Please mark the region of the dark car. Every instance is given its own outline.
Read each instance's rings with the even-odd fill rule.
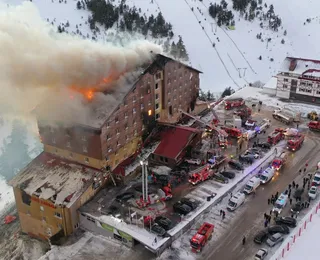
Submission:
[[[155,218],[154,222],[159,225],[166,230],[166,231],[171,229],[172,227],[172,223],[170,219],[166,217],[163,216],[159,216]]]
[[[296,205],[295,203],[291,209],[291,212],[294,214],[299,214],[299,213],[303,208],[304,210],[304,203],[303,203],[299,201],[298,203],[297,201]]]
[[[189,211],[190,213],[192,209],[187,205],[182,203],[182,202],[179,201],[177,202],[173,205],[173,210],[177,213],[182,214],[180,215],[185,215],[189,213]]]
[[[296,190],[293,195],[293,198],[300,198],[302,195],[304,191],[304,188],[300,188]]]
[[[254,240],[255,243],[260,244],[264,243],[268,238],[268,232],[265,230],[261,230],[263,231],[260,231],[255,235]]]
[[[239,155],[239,161],[241,162],[250,163],[250,164],[254,162],[255,158],[254,155],[250,154],[246,154],[248,155]]]
[[[296,227],[296,219],[295,219],[291,217],[279,217],[275,219],[276,224],[281,225],[286,225],[292,228]]]
[[[232,179],[235,177],[235,173],[230,171],[224,171],[220,172],[220,174],[227,178]]]
[[[182,198],[181,201],[182,203],[187,205],[188,206],[193,210],[197,208],[198,204],[195,200],[188,198]]]
[[[157,235],[162,237],[166,235],[166,230],[164,228],[157,224],[153,224],[155,225],[152,225],[151,230],[151,232]]]
[[[230,167],[231,167],[238,170],[243,170],[244,168],[242,164],[241,163],[234,160],[230,160],[228,163]]]
[[[285,234],[289,234],[290,232],[289,228],[287,227],[289,226],[283,225],[275,225],[268,227],[268,229],[267,229],[269,234],[272,235],[278,233]]]
[[[212,176],[213,180],[217,181],[218,182],[226,184],[229,183],[229,179],[218,173],[217,173]]]
[[[116,195],[116,200],[119,202],[125,202],[132,198],[134,198],[134,193],[130,192],[126,192],[122,194],[121,194],[117,196]]]
[[[119,212],[119,207],[115,206],[116,205],[112,205],[108,207],[107,210],[107,214],[110,215],[114,215]]]
[[[266,142],[262,142],[264,143],[260,143],[254,144],[254,147],[259,147],[265,149],[271,149],[271,144],[270,144]]]

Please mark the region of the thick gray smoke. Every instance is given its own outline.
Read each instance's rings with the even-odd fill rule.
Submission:
[[[21,113],[28,112],[42,101],[49,98],[54,106],[49,109],[51,114],[63,108],[63,103],[59,96],[64,95],[69,87],[84,88],[106,88],[105,80],[117,80],[127,73],[135,70],[141,65],[151,60],[153,55],[161,52],[161,47],[147,41],[135,41],[124,47],[120,47],[109,44],[104,44],[56,33],[56,29],[45,23],[41,18],[34,4],[25,1],[22,5],[16,7],[4,8],[0,5],[0,86],[1,90],[0,101],[0,111]],[[79,101],[72,104],[73,110],[84,103]]]

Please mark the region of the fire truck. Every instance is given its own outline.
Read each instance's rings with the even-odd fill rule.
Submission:
[[[190,245],[193,251],[200,252],[201,252],[203,248],[206,244],[208,240],[210,240],[214,231],[214,225],[206,222],[205,221],[196,234],[192,237],[190,241]]]
[[[256,132],[260,134],[260,133],[264,132],[267,128],[269,128],[271,124],[269,119],[264,119],[256,125],[255,130]]]
[[[247,120],[245,123],[245,128],[248,129],[252,130],[256,128],[255,127],[257,123],[257,122],[256,120],[248,119]]]
[[[296,150],[300,149],[304,141],[304,135],[300,134],[290,140],[288,140],[287,145],[287,149],[292,151],[296,151]]]
[[[242,98],[236,98],[232,99],[226,99],[225,102],[225,110],[230,110],[234,108],[243,106],[245,103],[244,99]]]
[[[309,122],[308,126],[311,131],[320,131],[320,121],[313,121]]]
[[[286,162],[288,157],[288,153],[284,152],[279,155],[281,156],[276,157],[272,162],[272,168],[278,170],[280,170],[282,167]]]
[[[279,142],[283,139],[283,133],[281,132],[276,131],[272,132],[268,137],[268,141],[267,142],[273,145],[277,144]]]
[[[252,111],[249,107],[245,106],[243,108],[237,109],[238,110],[234,111],[234,115],[236,115],[242,118],[249,118],[251,116],[252,112]]]
[[[210,164],[210,168],[212,169],[217,168],[224,162],[226,161],[227,157],[222,155],[220,156],[211,156],[210,158],[210,152],[208,151],[207,155],[208,163]]]
[[[242,131],[239,129],[235,127],[221,126],[221,130],[222,128],[230,137],[239,138],[242,136]]]
[[[206,165],[194,171],[189,173],[189,183],[192,183],[190,184],[195,185],[199,183],[209,179],[214,175],[214,171],[211,169],[209,164]]]

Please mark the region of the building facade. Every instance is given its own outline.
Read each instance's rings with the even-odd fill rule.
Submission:
[[[284,61],[277,75],[277,79],[276,96],[285,99],[291,99],[298,100],[320,104],[320,61],[316,60],[303,59],[299,58],[287,57]]]
[[[71,160],[99,169],[107,167],[113,170],[120,163],[135,153],[141,147],[143,132],[145,128],[144,118],[163,123],[176,123],[180,116],[180,110],[189,112],[194,109],[199,90],[199,71],[162,55],[157,55],[155,59],[144,71],[111,114],[105,120],[101,127],[97,127],[80,125],[67,128],[63,127],[51,127],[47,126],[39,120],[38,122],[40,135],[46,152],[60,156],[66,159]]]

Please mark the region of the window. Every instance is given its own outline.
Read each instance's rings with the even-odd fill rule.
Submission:
[[[155,97],[156,100],[159,99],[159,94],[156,94]]]
[[[44,222],[46,222],[46,217],[44,215],[42,218],[43,223]]]
[[[151,116],[152,114],[152,110],[150,110],[152,109],[148,110],[148,116]]]
[[[127,107],[127,101],[125,99],[123,103],[125,107],[126,105]]]
[[[156,80],[161,80],[162,76],[161,78],[162,75],[161,72],[157,72],[156,75]]]
[[[151,93],[151,89],[149,85],[147,88],[147,94],[150,94]]]
[[[55,144],[56,144],[56,141],[54,137],[52,137],[52,143]]]
[[[40,206],[40,211],[44,211],[44,207],[42,206]]]
[[[283,88],[286,89],[287,87],[287,85],[283,84]]]
[[[107,126],[108,129],[110,127],[110,123],[108,121]]]
[[[31,214],[29,210],[28,209],[26,214],[29,216],[31,216]]]
[[[133,96],[133,102],[136,102],[136,96]]]
[[[168,159],[166,158],[164,158],[164,160],[167,164],[168,163]]]
[[[308,86],[311,87],[314,85],[312,83],[308,83]]]
[[[155,106],[155,109],[159,109],[159,105],[158,102]]]
[[[54,216],[58,218],[62,218],[60,213],[59,212],[55,212],[54,215]]]
[[[134,126],[136,124],[136,120],[134,118],[133,122]]]
[[[68,148],[71,148],[71,143],[69,142],[67,142],[66,145]]]
[[[156,115],[156,119],[159,119],[160,118],[160,114],[158,112]]]
[[[23,191],[21,192],[22,198],[22,202],[27,205],[30,206],[31,204],[31,196],[25,192]]]
[[[141,103],[141,109],[144,109],[144,105],[145,104]]]
[[[169,114],[172,115],[173,115],[172,105],[170,106],[169,107]]]
[[[119,129],[116,129],[116,134],[119,135],[120,133]]]
[[[286,78],[284,78],[284,82],[288,82],[288,79]]]
[[[128,123],[125,124],[125,128],[127,131],[128,127]]]
[[[74,229],[75,229],[79,228],[79,224],[78,222],[75,226],[74,224]]]
[[[87,140],[86,136],[82,136],[82,141],[87,141]]]
[[[119,121],[118,117],[115,117],[115,122],[118,123]]]
[[[89,163],[89,158],[87,157],[85,157],[84,161],[86,162],[84,163]]]
[[[120,146],[121,145],[119,141],[117,141],[117,146]]]
[[[158,89],[159,87],[158,83],[155,84],[155,89]]]
[[[83,152],[87,153],[88,151],[86,146],[83,146]]]
[[[136,137],[137,133],[137,130],[134,130],[134,134]]]
[[[132,111],[134,113],[136,113],[136,108],[133,108]]]
[[[66,129],[66,135],[67,137],[71,137],[71,133],[72,133],[71,129]]]
[[[110,135],[107,134],[106,136],[106,140],[110,140],[111,139]]]
[[[72,158],[73,158],[73,153],[69,153],[69,157]]]
[[[126,119],[128,117],[128,113],[126,112],[124,114]]]
[[[126,140],[129,140],[129,136],[127,134],[126,136]]]

